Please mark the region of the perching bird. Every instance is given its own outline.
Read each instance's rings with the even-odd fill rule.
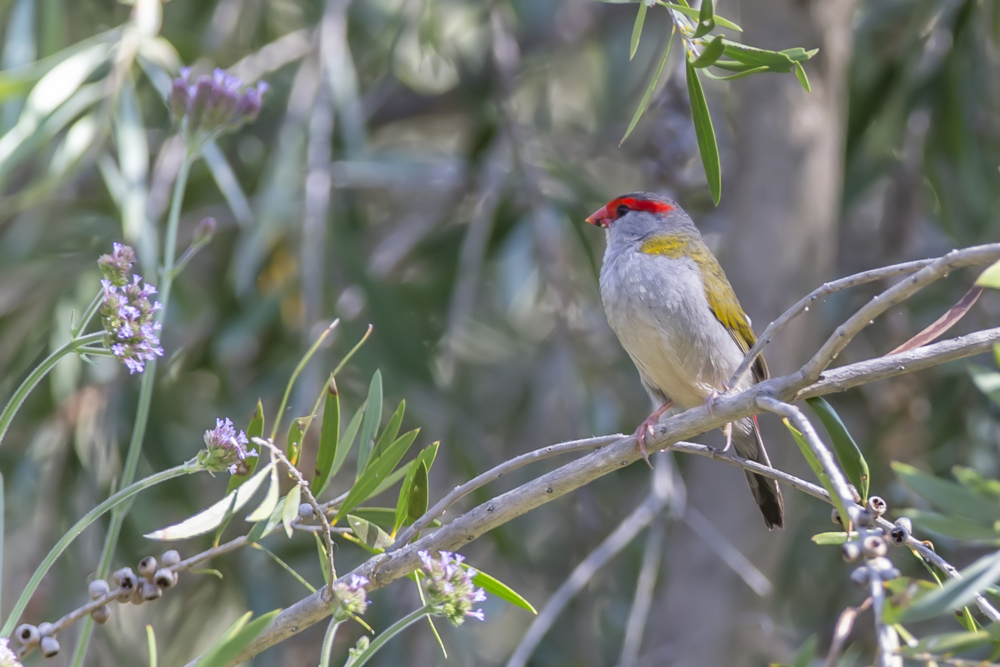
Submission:
[[[586,219],[607,231],[607,244],[600,276],[601,295],[607,319],[638,370],[644,387],[657,407],[635,432],[640,450],[648,462],[644,439],[665,411],[674,405],[687,409],[709,402],[720,392],[730,389],[726,384],[756,340],[751,325],[723,271],[688,215],[675,202],[655,194],[642,192],[617,197]],[[747,472],[746,478],[768,528],[783,527],[783,500],[775,481]],[[732,443],[740,456],[771,466],[754,416],[731,424]],[[742,390],[768,377],[768,369],[761,355],[735,389]]]

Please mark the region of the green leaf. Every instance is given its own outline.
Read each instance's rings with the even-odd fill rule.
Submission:
[[[973,543],[995,545],[1000,544],[1000,534],[993,527],[984,525],[973,520],[959,516],[947,516],[934,512],[908,508],[901,511],[902,515],[911,518],[916,526],[941,536]]]
[[[702,0],[699,12],[698,23],[694,35],[695,39],[701,37],[709,33],[715,28],[714,5],[713,0]]]
[[[537,611],[528,601],[515,591],[508,586],[491,576],[475,568],[472,568],[476,570],[476,574],[473,578],[473,584],[484,589],[484,591],[508,602],[515,606],[519,607],[537,615]]]
[[[286,439],[286,456],[292,465],[296,466],[300,457],[301,453],[303,437],[303,429],[307,420],[303,418],[292,419]]]
[[[957,611],[972,600],[978,592],[1000,579],[1000,551],[981,558],[961,572],[961,578],[948,580],[942,587],[924,595],[919,596],[903,614],[900,620],[904,623],[927,620],[950,611]]]
[[[247,535],[247,541],[251,544],[258,542],[265,537],[271,534],[281,521],[285,499],[281,498],[272,511],[271,515],[267,519],[255,523]]]
[[[1000,481],[987,478],[977,471],[973,469],[957,465],[952,468],[952,472],[958,482],[978,495],[989,498],[996,501],[1000,501]]]
[[[818,643],[818,636],[812,635],[802,644],[793,661],[793,667],[809,667],[816,655]]]
[[[683,5],[661,2],[663,6],[696,19],[700,19],[700,11]],[[742,28],[732,22],[715,14],[715,21],[719,26],[739,32],[742,32]]]
[[[158,667],[158,653],[156,643],[154,630],[152,625],[147,624],[146,627],[147,643],[148,659],[149,667]]]
[[[332,478],[331,474],[336,460],[339,441],[340,419],[340,412],[339,393],[333,376],[331,374],[327,387],[327,391],[324,403],[324,411],[317,456],[316,469],[310,486],[314,496],[319,497],[327,487]]]
[[[360,478],[366,470],[374,447],[374,438],[380,422],[383,401],[382,380],[380,370],[376,370],[371,382],[364,410],[364,416],[360,432],[359,449],[356,479]]]
[[[796,61],[785,52],[777,52],[760,49],[729,40],[725,40],[725,55],[732,59],[753,67],[766,66],[771,72],[790,73]]]
[[[415,478],[418,473],[418,466],[424,465],[425,471],[424,484],[426,488],[426,475],[429,471],[435,458],[439,443],[435,442],[422,450],[414,460],[409,469],[405,480],[401,487],[392,529],[394,535],[402,525],[409,525],[425,512],[427,508],[427,497],[423,498],[423,508],[414,517],[414,513],[420,504],[420,497],[415,498],[417,505],[411,509],[411,492]]]
[[[698,58],[691,62],[691,65],[696,68],[705,68],[715,63],[720,58],[724,51],[725,47],[721,35],[716,37],[705,46],[701,54]]]
[[[811,87],[806,73],[804,68],[800,62],[796,61],[794,65],[795,74],[805,91],[811,93]]]
[[[625,133],[620,142],[619,146],[626,140],[633,130],[646,109],[661,76],[668,58],[672,44],[676,28],[672,28],[671,33],[657,69],[654,74],[639,105],[636,110]]]
[[[629,60],[633,59],[637,50],[648,7],[645,2],[640,2],[632,33],[631,35]]]
[[[337,475],[353,446],[364,415],[363,405],[353,415],[340,440],[329,477],[331,480]]]
[[[692,115],[700,153],[702,158],[705,173],[714,203],[718,206],[721,196],[721,167],[716,138],[703,89],[696,69],[688,62],[686,66],[687,81],[691,105]]]
[[[183,521],[165,528],[144,535],[145,539],[160,540],[179,540],[207,533],[215,529],[230,515],[245,505],[256,492],[269,472],[275,474],[273,462],[238,488],[230,492],[223,498],[208,508]]]
[[[899,462],[893,462],[892,467],[904,485],[912,490],[943,512],[991,523],[1000,520],[1000,504],[977,494],[960,484],[925,473],[912,466]]]
[[[979,391],[986,395],[996,404],[1000,405],[1000,373],[974,364],[970,364],[968,371],[973,382]]]
[[[812,536],[812,540],[815,544],[823,546],[832,545],[840,545],[845,543],[848,539],[847,533],[843,532],[824,532]],[[858,533],[856,532],[850,532],[850,539],[858,539]]]
[[[714,74],[707,69],[703,71],[703,74],[709,78],[720,81],[729,81],[736,80],[755,74],[768,71],[766,67],[759,67],[755,68],[750,68],[741,70],[734,74],[722,76]]]
[[[259,398],[254,414],[251,419],[246,432],[248,439],[256,438],[262,437],[264,428],[264,416],[262,404]],[[232,475],[227,488],[227,493],[231,492],[242,484],[254,474],[259,460],[259,451],[257,456],[248,456],[245,461],[248,472],[244,475]]]
[[[291,539],[294,533],[292,522],[298,517],[301,500],[301,488],[297,485],[290,489],[286,496],[281,517],[287,537]]]
[[[394,442],[398,434],[405,411],[405,399],[399,405],[387,424],[376,444],[372,455],[375,457],[380,456],[391,443]]]
[[[855,486],[862,498],[862,504],[867,502],[870,481],[868,465],[858,446],[835,410],[826,400],[820,397],[805,399],[811,409],[815,412],[822,422],[830,437],[835,451],[842,468],[849,481]]]
[[[392,545],[394,541],[392,537],[376,524],[372,523],[352,514],[347,514],[347,520],[356,538],[366,547],[374,553],[378,553]]]
[[[943,633],[922,638],[915,646],[905,648],[904,652],[911,655],[921,653],[947,654],[952,655],[962,653],[988,645],[1000,640],[1000,624],[991,624],[988,630]]]
[[[262,503],[250,515],[246,517],[246,521],[251,522],[255,522],[262,521],[269,518],[276,507],[279,499],[280,486],[278,476],[277,467],[272,464],[270,466],[270,482],[266,496]]]
[[[830,479],[820,463],[816,458],[804,437],[787,419],[783,419],[782,421],[791,433],[803,456],[819,480],[830,496],[841,517],[848,517],[849,515],[836,492]]]
[[[330,585],[329,560],[325,543],[318,533],[313,533],[314,538],[316,543],[320,569],[323,575],[325,585]]]
[[[276,609],[248,623],[253,612],[248,612],[234,623],[212,647],[195,663],[196,667],[224,667],[228,664],[248,646],[267,626],[282,609]]]
[[[390,445],[383,454],[374,460],[362,476],[355,482],[341,506],[333,523],[339,522],[345,514],[370,497],[381,481],[388,477],[412,444],[420,429],[416,429],[403,435]]]

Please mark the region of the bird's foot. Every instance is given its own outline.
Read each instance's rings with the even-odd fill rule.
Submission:
[[[720,451],[724,453],[728,452],[732,445],[732,423],[728,422],[721,429],[726,439],[725,447]]]
[[[647,435],[654,436],[654,427],[658,422],[660,418],[672,405],[672,401],[667,401],[642,422],[634,434],[636,440],[641,454],[647,465],[652,469],[652,465],[649,458],[646,446],[646,439]]]
[[[704,403],[711,415],[713,412],[715,402],[720,395],[730,390],[727,384],[724,384],[721,392],[717,390],[713,389],[705,399]]]

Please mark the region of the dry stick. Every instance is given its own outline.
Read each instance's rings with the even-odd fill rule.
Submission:
[[[628,437],[622,434],[612,434],[567,442],[549,446],[518,456],[503,463],[455,488],[399,535],[393,545],[388,548],[387,552],[396,551],[432,522],[444,514],[446,510],[463,497],[510,472],[531,463],[560,454],[588,449],[595,449]]]
[[[1000,244],[989,244],[952,251],[900,282],[876,296],[838,327],[805,366],[800,371],[806,379],[814,381],[819,378],[820,374],[854,337],[878,316],[901,302],[927,285],[946,275],[953,270],[962,267],[989,263],[1000,259]]]
[[[636,588],[623,642],[621,655],[618,667],[635,667],[638,660],[645,628],[651,607],[654,590],[663,552],[663,543],[666,530],[663,519],[654,519],[648,531],[640,572],[637,579]]]
[[[878,646],[876,667],[903,667],[903,660],[899,653],[899,638],[895,629],[891,626],[884,623],[885,590],[880,573],[873,568],[868,568],[870,576],[869,581],[869,586]]]
[[[807,311],[815,301],[837,292],[879,280],[915,272],[933,263],[936,259],[924,259],[878,268],[825,283],[811,292],[769,324],[760,336],[730,380],[727,386],[736,387],[747,371],[766,346],[772,341],[777,332],[798,315]]]
[[[653,473],[652,488],[645,499],[605,540],[575,567],[570,575],[558,588],[535,618],[507,663],[507,667],[524,667],[540,641],[569,602],[611,558],[616,555],[656,518],[672,499],[673,466],[667,457],[660,455],[657,459]]]
[[[379,588],[419,568],[418,550],[456,550],[481,535],[565,494],[638,460],[639,455],[632,439],[628,438],[613,443],[541,476],[472,509],[438,530],[395,552],[375,555],[353,571],[371,580],[368,590]],[[755,413],[757,396],[776,395],[791,400],[800,393],[819,395],[914,371],[942,362],[970,356],[989,350],[993,343],[1000,341],[1000,328],[948,340],[894,356],[887,368],[884,359],[864,361],[824,373],[819,383],[805,386],[799,373],[762,382],[740,393],[722,395],[714,403],[712,412],[701,406],[670,417],[657,425],[649,448],[657,450]],[[268,627],[230,664],[235,665],[330,615],[329,601],[317,594],[306,597],[278,614]],[[677,449],[716,458],[782,481],[785,474],[749,461],[737,462],[735,458],[686,445]],[[793,486],[825,500],[827,493],[813,484],[799,480]],[[924,554],[934,554],[913,539],[908,545]],[[837,377],[837,384],[824,384],[825,378]]]
[[[858,614],[868,608],[872,602],[872,598],[868,597],[862,604],[857,607],[846,607],[841,613],[835,625],[834,632],[825,665],[827,667],[837,667],[837,663],[846,642],[853,628],[854,622]]]

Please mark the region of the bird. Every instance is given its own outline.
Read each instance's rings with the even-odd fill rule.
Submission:
[[[586,222],[605,229],[607,242],[600,274],[601,299],[609,324],[639,372],[641,382],[657,409],[634,432],[641,453],[649,465],[645,441],[662,415],[673,406],[688,409],[712,402],[721,391],[746,389],[770,376],[762,354],[734,388],[726,385],[756,340],[751,324],[721,266],[687,213],[674,200],[649,192],[636,192],[616,197],[587,218]],[[727,449],[731,444],[739,456],[770,466],[755,415],[726,425]],[[783,528],[783,497],[775,481],[746,470],[747,483],[769,529]]]

